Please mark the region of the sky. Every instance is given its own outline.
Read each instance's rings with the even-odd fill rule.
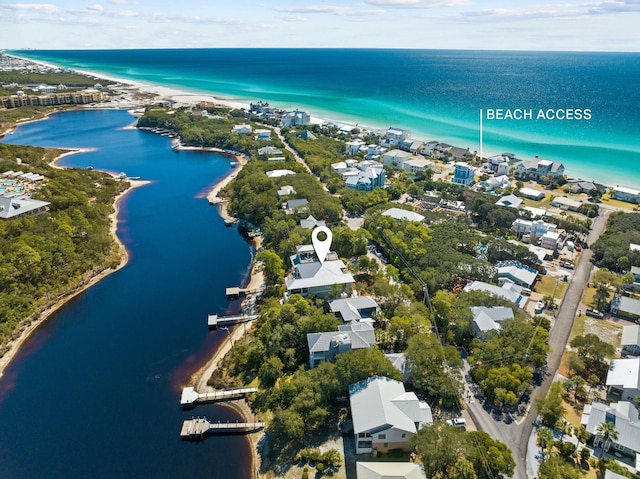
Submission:
[[[198,0],[107,0],[99,1],[61,0],[48,3],[7,3],[0,0],[0,49],[79,49],[279,47],[467,49],[512,50],[621,51],[640,52],[640,0],[608,0],[604,1],[554,0],[543,2],[532,0]]]

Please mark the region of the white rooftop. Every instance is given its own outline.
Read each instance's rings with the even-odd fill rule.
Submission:
[[[621,346],[630,345],[640,345],[640,325],[635,324],[629,325],[623,327],[622,335]]]
[[[424,216],[414,212],[398,208],[391,208],[382,213],[383,216],[389,216],[399,220],[404,220],[422,222],[425,218]]]
[[[609,386],[619,387],[625,389],[640,389],[640,358],[635,358],[631,359],[615,359],[611,361],[606,380],[606,385]]]
[[[270,178],[275,178],[289,175],[293,175],[297,174],[293,171],[286,169],[277,169],[275,170],[271,170],[266,172],[266,175]]]

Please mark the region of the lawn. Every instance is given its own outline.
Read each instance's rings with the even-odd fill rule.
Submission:
[[[562,298],[567,282],[562,281],[562,279],[546,275],[547,276],[541,276],[541,278],[536,284],[534,290],[544,296],[552,296],[555,289],[555,298],[557,299]]]
[[[602,198],[601,202],[607,205],[617,207],[628,210],[633,211],[638,205],[610,198],[610,194],[605,194]]]

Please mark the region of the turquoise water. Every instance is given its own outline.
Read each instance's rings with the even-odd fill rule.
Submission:
[[[488,155],[508,151],[529,160],[535,156],[564,162],[569,174],[608,183],[640,187],[640,144],[640,53],[510,52],[420,50],[264,49],[177,49],[172,50],[35,51],[17,52],[21,55],[74,68],[94,71],[113,76],[201,92],[214,93],[246,101],[264,99],[278,106],[305,108],[320,118],[380,128],[395,126],[410,128],[417,139],[445,141],[473,151],[479,149],[479,111],[489,109],[591,109],[592,117],[590,121],[506,120],[484,121],[484,154]]]

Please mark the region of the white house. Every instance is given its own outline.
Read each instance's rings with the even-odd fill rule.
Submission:
[[[487,336],[492,331],[499,331],[502,323],[505,319],[514,319],[514,314],[512,309],[508,307],[486,307],[481,306],[470,308],[473,315],[474,336],[479,337]]]
[[[422,463],[418,462],[356,462],[356,479],[427,479]]]
[[[335,252],[328,252],[324,262],[320,262],[312,245],[302,245],[297,247],[297,253],[291,256],[292,272],[291,277],[285,280],[287,295],[298,294],[305,296],[313,295],[323,297],[331,293],[331,286],[338,285],[346,290],[350,290],[355,282],[353,276],[347,272],[346,265],[340,260]]]
[[[511,194],[512,195],[507,195],[500,198],[495,204],[501,206],[511,207],[517,209],[519,208],[523,200],[515,195]]]
[[[454,175],[451,181],[456,184],[463,186],[470,186],[474,184],[475,180],[475,169],[467,164],[465,163],[456,163],[455,166]]]
[[[394,207],[387,210],[382,213],[383,216],[389,216],[395,219],[400,220],[406,220],[411,221],[422,222],[425,218],[424,216],[414,212]]]
[[[622,400],[627,401],[633,401],[636,396],[640,395],[640,358],[631,358],[627,359],[615,359],[611,360],[605,384],[609,387],[610,394],[619,395]]]
[[[594,402],[590,405],[585,405],[581,421],[581,425],[585,426],[586,430],[591,434],[595,436],[594,441],[594,447],[602,446],[606,451],[612,449],[628,455],[633,456],[640,451],[640,423],[638,415],[638,411],[631,401],[620,401],[609,405],[599,402]],[[609,443],[603,443],[603,438],[597,434],[598,427],[605,422],[609,422],[613,423],[618,434],[618,439]]]
[[[381,453],[387,452],[392,449],[401,449],[408,450],[410,438],[421,428],[433,424],[431,409],[427,403],[419,400],[414,392],[406,392],[402,382],[379,376],[374,376],[349,386],[350,404],[356,448],[356,454],[370,453],[374,451]]]
[[[237,125],[233,126],[232,131],[235,134],[241,135],[242,134],[250,134],[252,131],[252,127],[248,124],[239,124],[241,125]]]
[[[537,200],[535,201],[541,200],[545,197],[545,193],[542,191],[536,189],[523,187],[525,188],[519,188],[519,194],[523,197],[528,199]]]
[[[499,176],[488,177],[488,179],[480,181],[478,184],[479,187],[483,187],[488,193],[496,189],[503,189],[511,187],[512,183],[508,176],[504,175]]]
[[[266,172],[267,177],[272,178],[277,178],[289,175],[293,175],[297,174],[294,171],[286,169],[277,169],[275,170],[271,170]]]
[[[314,333],[307,334],[307,339],[309,351],[309,362],[310,368],[314,368],[318,366],[321,361],[334,359],[337,355],[351,350],[362,349],[370,349],[375,342],[375,335],[373,326],[367,322],[358,323],[344,325],[340,325],[338,331]]]
[[[291,112],[286,112],[282,115],[281,119],[281,123],[282,127],[292,127],[309,124],[310,122],[310,115],[303,111],[295,110]]]
[[[563,210],[575,211],[579,211],[583,203],[579,201],[569,198],[560,196],[553,199],[551,205],[559,208]]]
[[[285,185],[280,188],[277,192],[278,197],[281,198],[285,196],[291,195],[296,193],[295,189],[291,186],[289,185]]]
[[[611,190],[611,194],[612,198],[627,202],[633,203],[637,204],[640,203],[640,190],[629,188],[617,186]]]
[[[563,163],[548,160],[544,160],[536,157],[533,161],[524,161],[516,166],[516,176],[523,178],[532,178],[537,180],[544,177],[560,177],[564,176],[565,170]]]
[[[548,231],[544,233],[540,239],[540,246],[545,249],[554,250],[558,248],[563,244],[561,235],[556,231]]]
[[[410,173],[414,173],[423,172],[429,169],[433,171],[435,170],[435,165],[431,162],[423,158],[416,157],[405,160],[401,168]]]
[[[260,148],[259,147],[258,152],[259,156],[277,156],[282,155],[282,151],[279,149],[275,147],[271,146],[268,146]]]
[[[410,153],[402,150],[397,149],[393,149],[382,154],[383,165],[395,167],[402,169],[405,161],[411,158]]]
[[[514,303],[520,308],[524,308],[528,299],[524,294],[522,294],[524,287],[506,281],[502,286],[498,286],[480,281],[473,281],[465,286],[463,289],[464,292],[475,291],[483,291]]]
[[[291,199],[285,202],[284,202],[282,206],[286,214],[293,214],[304,213],[308,212],[309,206],[309,201],[305,198],[298,199]]]
[[[356,139],[345,143],[345,153],[348,155],[354,155],[365,149],[365,142],[359,139]]]
[[[406,129],[394,128],[392,127],[387,130],[386,135],[386,143],[388,146],[395,147],[399,145],[404,141],[411,137],[411,131]]]
[[[356,169],[353,175],[351,171],[343,172],[343,178],[345,178],[345,187],[366,191],[371,191],[375,188],[380,187],[380,188],[384,187],[386,176],[384,168],[380,166],[381,167],[372,167],[364,169],[365,170]]]
[[[24,215],[31,215],[33,216],[41,214],[49,210],[50,203],[25,197],[9,197],[0,195],[0,219],[9,219]]]
[[[513,222],[511,229],[514,234],[523,241],[532,243],[536,241],[546,233],[551,231],[552,232],[557,231],[557,226],[553,224],[544,222],[543,220],[538,220],[532,221],[519,218]]]

